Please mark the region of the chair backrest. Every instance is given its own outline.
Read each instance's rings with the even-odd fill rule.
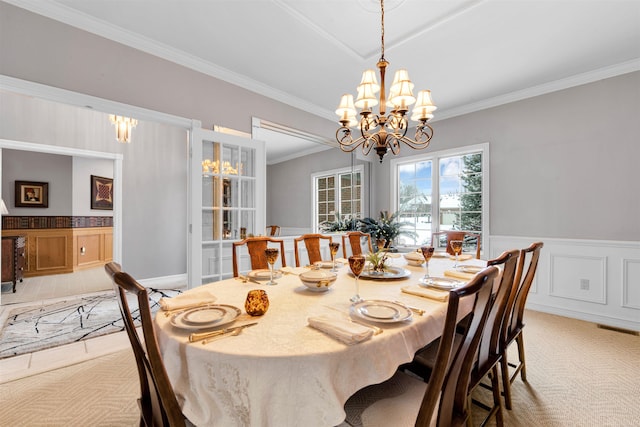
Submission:
[[[503,330],[504,337],[509,337],[524,326],[523,321],[524,311],[527,297],[536,273],[541,250],[543,246],[543,242],[535,242],[525,249],[521,249],[513,286],[508,305],[508,309],[505,326]],[[529,260],[528,266],[526,272],[523,277],[526,261]]]
[[[145,426],[185,426],[185,420],[166,372],[157,341],[152,322],[152,317],[147,290],[129,275],[121,270],[120,265],[112,262],[105,265],[105,270],[112,280],[118,299],[121,315],[136,359],[141,387],[140,409]],[[144,343],[140,339],[136,331],[136,327],[127,298],[127,293],[131,294],[137,298],[138,312],[137,316],[140,320]]]
[[[489,313],[478,352],[478,361],[475,369],[476,373],[475,377],[479,379],[485,376],[496,362],[497,358],[501,353],[501,341],[502,327],[505,320],[509,297],[511,293],[516,272],[517,263],[520,252],[518,249],[504,252],[498,257],[487,262],[487,266],[502,266],[502,271],[499,282],[493,286],[492,299],[491,307]]]
[[[343,254],[344,258],[348,258],[347,243],[348,242],[351,249],[351,255],[362,255],[362,240],[366,239],[368,244],[368,248],[369,252],[373,252],[372,242],[370,234],[359,231],[351,231],[342,235],[342,240]]]
[[[481,236],[480,234],[467,231],[455,230],[451,230],[447,231],[443,231],[437,232],[432,233],[432,247],[440,247],[440,236],[446,236],[446,252],[452,255],[454,255],[453,251],[449,244],[451,240],[462,240],[466,243],[471,240],[476,240],[476,258],[480,260],[481,244]]]
[[[415,425],[421,427],[430,426],[434,411],[437,409],[437,426],[464,425],[469,415],[467,395],[471,374],[481,337],[489,312],[493,284],[499,270],[495,267],[486,267],[464,286],[450,291],[444,327],[435,362]],[[454,353],[454,340],[460,308],[468,306],[461,303],[463,299],[471,298],[473,302],[469,324],[465,331],[460,344]]]
[[[298,247],[300,242],[304,241],[305,246],[308,254],[309,264],[313,264],[316,262],[322,261],[320,246],[321,239],[326,240],[330,243],[332,242],[332,237],[323,235],[321,234],[313,233],[311,234],[305,234],[294,239],[294,250],[296,265],[298,268],[300,265],[299,251]]]
[[[279,236],[280,234],[280,226],[276,225],[270,225],[266,227],[267,235],[270,236]]]
[[[250,260],[252,270],[259,269],[269,269],[265,254],[265,249],[269,246],[269,242],[279,245],[280,252],[279,257],[282,267],[286,267],[286,258],[284,250],[284,241],[281,239],[276,239],[266,236],[259,236],[257,237],[250,237],[232,244],[233,248],[232,255],[233,273],[234,277],[238,277],[239,273],[238,262],[239,257],[237,252],[239,247],[246,245]]]

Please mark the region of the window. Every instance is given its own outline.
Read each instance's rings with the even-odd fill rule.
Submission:
[[[391,166],[393,187],[392,185],[394,210],[399,212],[399,220],[405,224],[404,228],[412,233],[399,236],[398,245],[416,246],[431,243],[431,233],[436,231],[463,230],[484,233],[488,232],[488,144],[482,144],[461,149],[438,152],[392,160]]]
[[[333,221],[342,220],[346,218],[361,218],[363,202],[362,199],[362,186],[363,166],[358,166],[353,169],[353,174],[351,168],[322,172],[312,175],[312,180],[314,199],[314,206],[313,213],[314,217],[313,224],[314,230],[318,230],[321,223],[327,221]]]

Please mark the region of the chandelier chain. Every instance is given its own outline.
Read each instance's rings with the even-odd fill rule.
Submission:
[[[381,60],[384,60],[385,47],[384,38],[385,33],[384,20],[384,0],[380,0],[381,6]]]

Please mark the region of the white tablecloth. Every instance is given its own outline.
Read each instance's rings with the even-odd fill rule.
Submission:
[[[393,260],[413,273],[409,279],[393,281],[360,280],[360,295],[365,299],[381,299],[401,302],[427,310],[424,316],[414,315],[411,321],[394,324],[379,324],[385,332],[357,345],[346,345],[309,326],[307,320],[310,316],[327,315],[340,316],[349,312],[349,299],[354,293],[354,280],[347,265],[341,268],[336,282],[327,293],[310,292],[293,273],[279,278],[278,285],[270,286],[231,279],[206,285],[215,292],[217,303],[233,305],[242,309],[243,313],[234,324],[257,321],[258,325],[246,329],[238,336],[225,338],[205,345],[188,342],[189,332],[175,328],[161,311],[155,318],[156,331],[168,374],[187,418],[197,426],[318,426],[325,427],[339,425],[344,419],[343,405],[352,394],[365,386],[381,382],[391,377],[400,364],[411,361],[415,352],[439,336],[443,327],[446,303],[402,293],[400,287],[416,282],[424,273],[424,268],[404,265],[404,259]],[[262,317],[251,317],[244,313],[244,301],[250,289],[266,289],[270,302],[269,311]],[[452,261],[433,258],[430,264],[431,275],[440,275],[452,265]],[[465,262],[481,265],[487,264],[478,260]]]

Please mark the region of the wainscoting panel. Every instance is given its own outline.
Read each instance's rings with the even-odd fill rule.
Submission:
[[[640,259],[631,259],[625,258],[622,260],[623,264],[623,297],[622,306],[635,309],[640,310]]]
[[[550,256],[550,261],[549,294],[554,296],[603,304],[607,304],[606,297],[606,257],[596,257],[580,256],[552,253]]]
[[[535,280],[527,301],[527,307],[534,310],[585,320],[609,326],[640,331],[640,241],[610,241],[566,239],[535,237],[490,236],[490,254],[484,255],[483,258],[495,257],[504,251],[514,248],[525,248],[535,241],[544,241]]]

